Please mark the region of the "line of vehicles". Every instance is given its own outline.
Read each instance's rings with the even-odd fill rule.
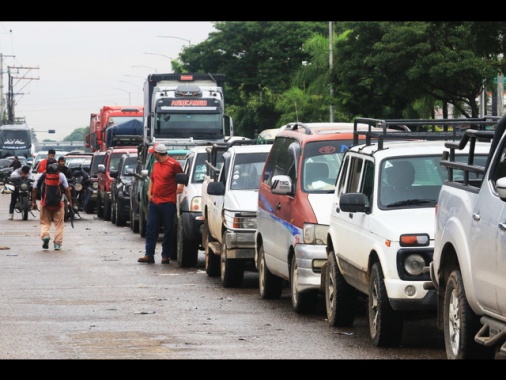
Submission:
[[[505,251],[506,169],[506,117],[425,120],[357,118],[353,123],[290,123],[255,139],[234,136],[232,120],[224,114],[223,76],[219,74],[150,74],[146,80],[144,106],[106,107],[90,117],[90,134],[85,138],[93,156],[90,165],[94,190],[88,211],[119,226],[129,225],[132,232],[146,237],[147,191],[155,144],[162,143],[169,147],[169,154],[181,162],[184,171],[176,179],[186,187],[178,197],[177,216],[173,230],[177,266],[196,267],[199,251],[204,251],[206,274],[211,277],[220,277],[223,287],[240,287],[246,270],[258,272],[260,297],[267,300],[281,297],[283,287],[289,287],[294,311],[301,314],[316,312],[319,300],[324,302],[329,326],[353,326],[358,301],[367,305],[371,342],[378,347],[399,346],[402,337],[404,321],[415,318],[436,318],[443,333],[448,359],[489,358],[506,353],[506,271]],[[122,115],[130,119],[115,125]]]

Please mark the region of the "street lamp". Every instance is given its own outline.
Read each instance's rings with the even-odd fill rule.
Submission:
[[[191,42],[190,40],[175,36],[157,36],[160,38],[172,38],[182,40],[188,42],[188,46],[191,46]]]
[[[157,69],[152,67],[146,66],[133,65],[130,67],[137,68],[147,68],[153,70],[154,70],[155,73],[157,73]]]
[[[113,88],[113,89],[123,91],[127,93],[128,93],[128,98],[129,100],[128,105],[131,105],[131,102],[130,91],[128,91],[124,89],[117,88]]]
[[[142,89],[142,86],[140,86],[137,84],[130,82],[122,80],[117,80],[119,81],[130,85],[135,86],[137,94],[137,99],[139,99],[138,95],[139,93],[139,89],[143,90]],[[129,104],[131,104],[130,102]]]
[[[167,58],[171,61],[170,64],[171,62],[171,70],[172,72],[172,60],[173,58],[169,56],[159,53],[146,52],[143,54],[154,55],[161,56]]]

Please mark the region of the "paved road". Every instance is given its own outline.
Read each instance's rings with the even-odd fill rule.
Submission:
[[[421,324],[407,323],[401,348],[381,349],[371,346],[365,317],[358,318],[352,328],[345,329],[329,328],[323,309],[315,315],[297,315],[292,309],[287,288],[279,301],[262,300],[258,293],[257,272],[247,273],[244,285],[241,289],[223,289],[219,278],[209,278],[204,272],[202,255],[197,268],[179,268],[177,264],[161,265],[158,250],[155,264],[140,264],[135,260],[144,253],[144,240],[127,227],[117,227],[90,214],[83,213],[83,220],[75,220],[75,229],[67,222],[61,251],[47,250],[43,250],[39,234],[38,214],[22,222],[20,214],[15,214],[13,222],[7,220],[10,195],[0,195],[0,359],[445,359],[442,336],[431,319]]]

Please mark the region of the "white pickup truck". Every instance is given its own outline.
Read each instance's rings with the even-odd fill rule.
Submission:
[[[261,173],[272,144],[254,145],[252,141],[239,140],[225,145],[215,144],[208,148],[207,172],[202,185],[202,205],[204,220],[202,235],[202,243],[205,253],[205,261],[206,273],[211,277],[220,275],[223,287],[239,287],[242,283],[246,266],[249,261],[254,269],[254,255],[255,251],[254,236],[257,225],[257,213],[258,191]],[[222,165],[217,162],[219,149],[225,149],[221,157]]]
[[[506,131],[506,116],[503,116],[494,127],[487,131],[467,130],[460,142],[447,142],[445,147],[450,148],[449,154],[440,164],[447,169],[448,177],[441,188],[436,209],[434,252],[430,268],[431,281],[425,284],[426,289],[435,287],[438,293],[437,310],[437,319],[438,327],[443,330],[447,357],[451,359],[494,358],[497,352],[506,353]],[[492,141],[486,164],[473,161],[473,153],[476,142],[481,140]],[[465,163],[455,161],[455,155],[467,146],[470,148],[469,160]],[[456,176],[454,170],[458,170],[461,174]]]

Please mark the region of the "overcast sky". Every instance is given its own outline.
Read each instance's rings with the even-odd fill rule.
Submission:
[[[143,105],[143,84],[146,77],[153,72],[164,73],[171,72],[170,57],[176,58],[184,45],[198,43],[206,39],[214,29],[211,22],[15,22],[0,22],[0,53],[3,58],[3,97],[8,91],[8,67],[21,67],[21,69],[10,69],[13,76],[33,79],[13,79],[15,98],[15,117],[26,117],[27,124],[35,130],[39,140],[49,139],[62,140],[75,129],[89,126],[90,114],[98,112],[103,105]],[[48,129],[55,129],[57,134],[47,134]],[[158,36],[170,36],[178,38],[166,38]]]

